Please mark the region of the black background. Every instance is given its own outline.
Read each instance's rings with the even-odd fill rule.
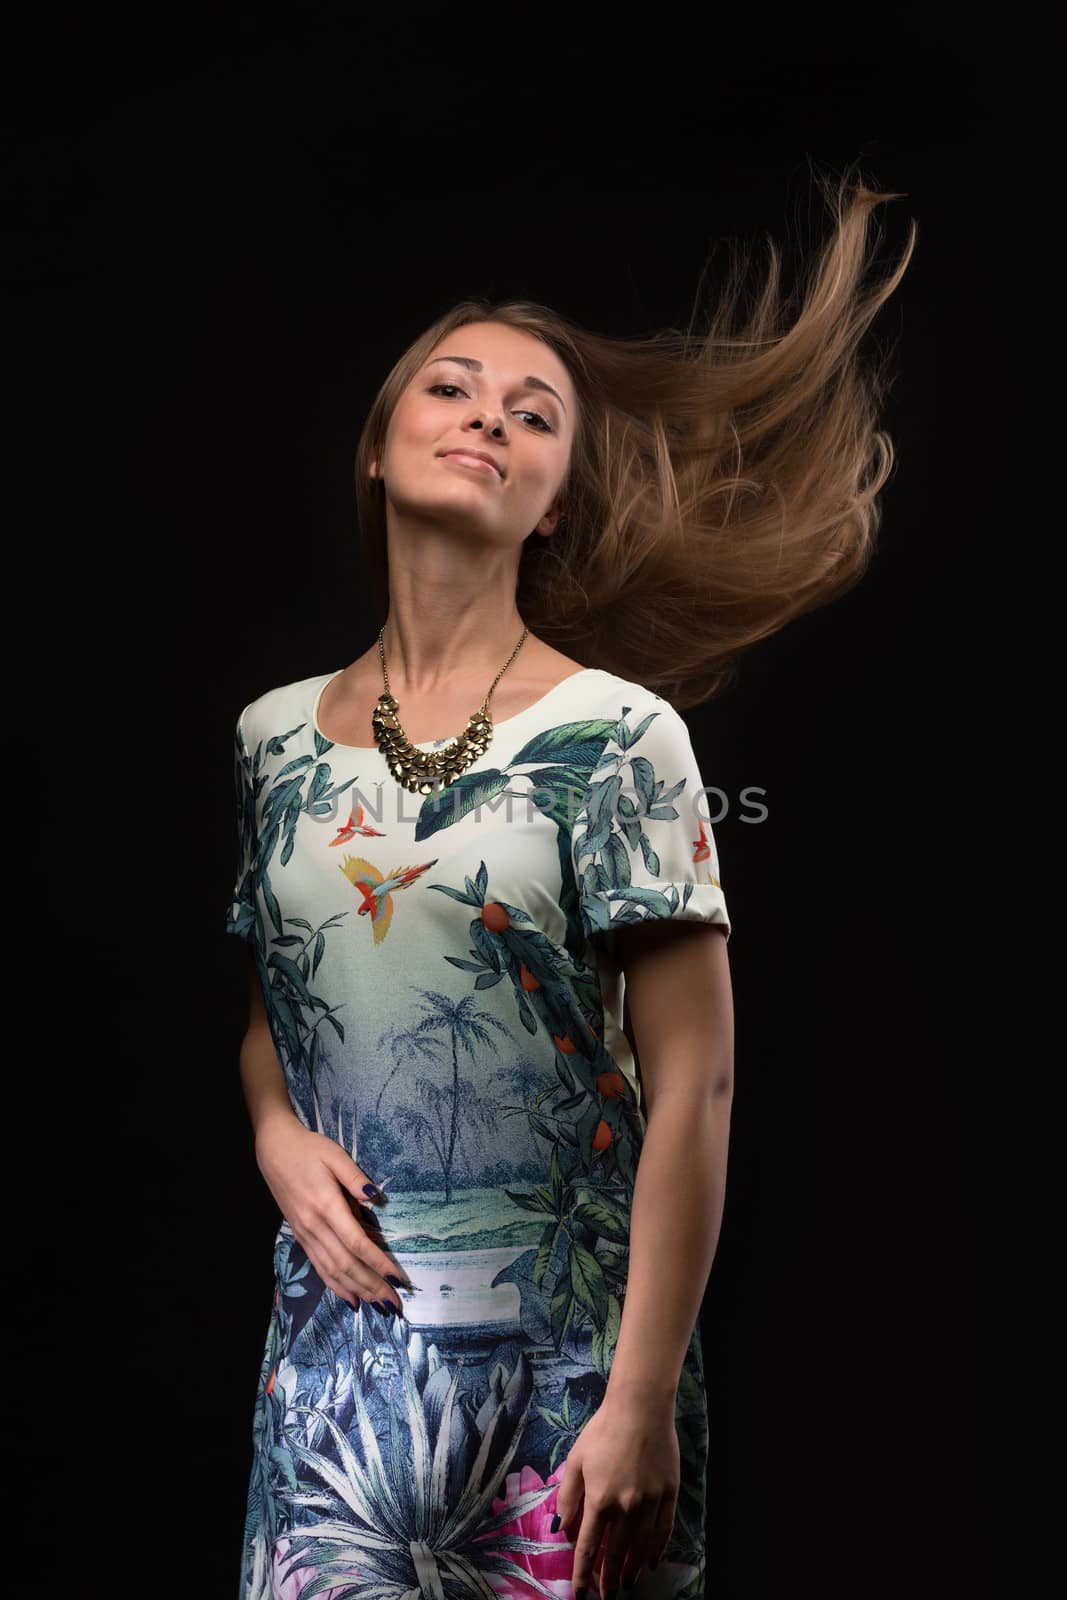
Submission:
[[[87,1521],[73,1569],[115,1595],[235,1596],[254,1395],[269,1310],[276,1207],[256,1167],[236,1064],[246,1009],[245,950],[222,935],[235,858],[230,740],[237,711],[269,687],[344,665],[374,637],[354,545],[353,456],[365,411],[397,354],[447,306],[470,293],[537,298],[600,332],[624,336],[685,324],[705,256],[733,242],[782,246],[787,278],[829,228],[811,174],[857,162],[873,187],[906,193],[879,210],[887,269],[916,218],[919,247],[867,348],[893,351],[894,382],[882,419],[897,452],[874,566],[858,590],[755,649],[732,693],[687,715],[704,775],[735,801],[715,830],[731,916],[738,1052],[726,1217],[702,1315],[711,1418],[707,1594],[744,1600],[810,1584],[824,1597],[889,1595],[967,1575],[977,1251],[968,1216],[972,1157],[967,1075],[942,998],[954,926],[947,874],[956,841],[953,615],[967,606],[958,575],[983,526],[982,500],[962,468],[983,219],[977,192],[996,164],[995,96],[983,44],[950,9],[688,18],[679,12],[406,6],[386,14],[324,4],[266,12],[144,14],[137,23],[53,13],[7,57],[3,267],[20,430],[11,465],[21,531],[8,557],[18,758],[32,778],[34,827],[17,853],[42,915],[27,962],[42,985],[19,1054],[35,1128],[41,1237],[25,1254],[20,1304],[43,1307],[15,1381],[35,1420],[20,1444],[34,1485],[18,1530]],[[767,823],[742,823],[736,797],[747,784],[766,789]]]

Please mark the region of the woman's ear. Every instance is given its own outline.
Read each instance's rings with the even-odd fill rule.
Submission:
[[[545,537],[550,537],[554,532],[564,513],[564,508],[562,504],[549,510],[541,519],[533,531]]]

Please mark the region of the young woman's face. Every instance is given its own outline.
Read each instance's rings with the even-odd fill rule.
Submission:
[[[482,322],[463,325],[441,340],[401,395],[390,422],[381,470],[387,495],[400,516],[479,533],[493,541],[520,542],[536,529],[549,534],[556,518],[543,522],[547,512],[557,510],[556,496],[567,469],[576,418],[576,395],[565,366],[550,348],[536,337],[504,324]],[[455,452],[484,451],[500,470],[471,463]]]

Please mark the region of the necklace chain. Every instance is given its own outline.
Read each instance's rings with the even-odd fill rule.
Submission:
[[[469,719],[465,729],[444,748],[430,752],[421,751],[409,740],[400,723],[398,703],[390,692],[385,658],[383,625],[377,639],[383,675],[384,689],[371,716],[375,740],[397,781],[413,792],[429,795],[437,785],[448,787],[489,747],[493,731],[489,702],[499,679],[512,663],[529,633],[525,626],[517,645],[494,679],[478,711]]]

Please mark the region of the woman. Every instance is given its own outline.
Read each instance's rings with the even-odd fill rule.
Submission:
[[[257,1398],[241,1596],[603,1595],[703,1596],[707,1419],[698,1318],[723,1215],[733,1073],[730,924],[701,774],[680,711],[722,690],[742,650],[856,582],[870,555],[892,450],[875,426],[878,380],[859,365],[858,340],[905,270],[914,240],[890,280],[861,293],[869,213],[885,196],[841,187],[835,229],[792,325],[782,326],[775,273],[744,328],[732,326],[737,277],[704,338],[602,339],[533,304],[465,302],[437,321],[397,362],[368,417],[355,465],[361,537],[383,627],[348,666],[262,693],[238,717],[235,747],[240,861],[227,927],[250,943],[250,1020],[240,1062],[260,1169],[283,1214],[275,1245],[276,1283]],[[625,991],[641,1068],[622,1028]]]

